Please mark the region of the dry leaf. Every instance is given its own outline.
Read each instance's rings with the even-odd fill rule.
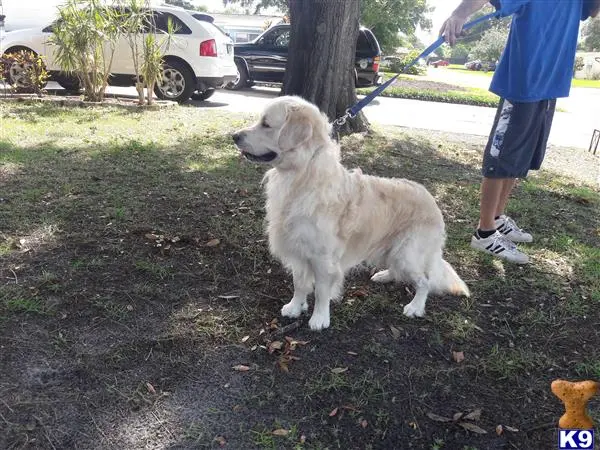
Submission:
[[[281,370],[285,372],[289,372],[289,369],[286,361],[280,359],[278,363]]]
[[[401,334],[400,330],[393,326],[390,326],[390,328],[392,335],[394,339],[399,339],[399,338]]]
[[[277,429],[272,432],[272,434],[275,436],[287,436],[289,433],[289,431],[284,429]]]
[[[483,411],[479,408],[478,408],[463,417],[466,418],[464,419],[476,421],[480,420],[482,412]]]
[[[148,390],[151,394],[156,395],[156,391],[152,384],[148,382],[147,381],[146,386]]]
[[[217,436],[215,439],[215,440],[221,447],[225,446],[226,442],[225,438],[222,436]]]
[[[366,421],[364,418],[361,422],[361,426],[364,428],[366,428],[368,425],[367,419]]]
[[[520,431],[516,428],[508,426],[504,426],[504,428],[508,431],[513,432],[517,432]]]
[[[459,352],[452,351],[452,358],[456,363],[460,363],[465,360],[464,352],[461,351]]]
[[[503,427],[502,425],[498,425],[496,428],[496,432],[498,436],[502,435],[503,431]]]
[[[301,435],[300,438],[300,443],[303,444],[306,442],[306,437],[305,435]]]
[[[343,367],[345,368],[339,367],[337,368],[335,368],[331,369],[331,372],[336,374],[340,374],[345,372],[348,371],[348,367]]]
[[[456,421],[460,420],[462,418],[463,414],[462,412],[458,412],[453,415],[453,420]]]
[[[234,405],[232,409],[234,413],[235,412],[238,412],[242,410],[242,406],[240,405]]]
[[[358,356],[358,353],[352,351],[348,351],[347,354],[353,356]]]
[[[425,415],[432,420],[439,422],[452,422],[452,419],[438,415],[434,413],[430,412],[429,412]]]
[[[251,368],[245,365],[235,365],[237,366],[233,366],[233,370],[243,372],[249,371],[250,369]]]
[[[283,342],[279,341],[272,341],[268,346],[268,351],[269,353],[273,353],[276,350],[283,348]]]
[[[248,335],[246,336],[244,336],[241,340],[242,343],[244,343],[249,340],[250,336]]]
[[[415,430],[418,429],[418,424],[415,422],[409,422],[408,424],[411,428]]]
[[[216,238],[212,239],[205,244],[205,246],[210,247],[215,247],[219,245],[220,244],[220,240]]]
[[[218,298],[221,299],[229,300],[236,299],[240,297],[239,295],[219,295]]]
[[[334,417],[338,412],[339,408],[338,407],[334,408],[329,414],[329,417]]]
[[[487,434],[487,431],[484,430],[478,426],[474,424],[466,422],[460,422],[457,424],[466,430],[479,434]]]

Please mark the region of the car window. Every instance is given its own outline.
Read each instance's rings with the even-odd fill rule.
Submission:
[[[365,33],[361,31],[360,33],[359,31],[359,35],[357,43],[357,50],[362,51],[371,51],[372,49],[371,45]]]
[[[279,28],[281,29],[276,29],[269,33],[263,36],[263,44],[269,47],[282,48],[287,48],[289,44],[290,34],[290,30],[286,28]]]
[[[181,21],[178,17],[172,14],[167,12],[153,11],[152,18],[154,25],[156,29],[163,32],[167,32],[169,28],[169,21],[171,21],[174,34],[192,34],[192,32],[186,24]]]

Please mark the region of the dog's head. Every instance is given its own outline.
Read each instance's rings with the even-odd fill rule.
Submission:
[[[259,163],[267,163],[279,168],[297,168],[307,163],[312,157],[315,151],[325,143],[329,141],[330,125],[327,119],[316,106],[298,97],[292,96],[283,96],[274,100],[266,107],[257,123],[250,127],[239,131],[233,134],[233,139],[243,156],[251,161]]]

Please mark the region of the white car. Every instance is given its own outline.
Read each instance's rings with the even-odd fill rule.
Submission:
[[[213,94],[215,89],[235,81],[238,75],[234,59],[233,40],[211,22],[210,16],[196,18],[189,12],[179,7],[165,6],[152,7],[155,24],[159,30],[166,31],[168,20],[171,19],[175,30],[174,36],[165,52],[162,79],[156,87],[155,94],[162,99],[184,102],[191,98],[205,100]],[[42,29],[33,28],[8,32],[3,35],[0,44],[0,54],[28,50],[44,57],[44,62],[52,80],[56,81],[66,89],[72,90],[79,89],[79,80],[72,75],[62,72],[54,57],[56,47],[48,42],[52,32],[52,24]],[[109,84],[115,86],[135,86],[135,72],[130,48],[126,36],[118,40],[114,56]],[[9,70],[9,83],[18,85],[24,69],[16,65]]]

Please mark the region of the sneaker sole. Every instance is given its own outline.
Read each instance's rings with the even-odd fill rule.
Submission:
[[[523,239],[512,237],[508,235],[504,235],[505,237],[515,243],[529,243],[533,242],[533,238],[529,239]]]
[[[491,253],[488,251],[477,246],[473,245],[473,243],[471,243],[471,248],[472,248],[480,252],[496,258],[504,260],[515,264],[524,265],[529,263],[529,258],[526,259],[528,260],[520,261],[510,259],[506,257],[501,253],[499,254]]]

